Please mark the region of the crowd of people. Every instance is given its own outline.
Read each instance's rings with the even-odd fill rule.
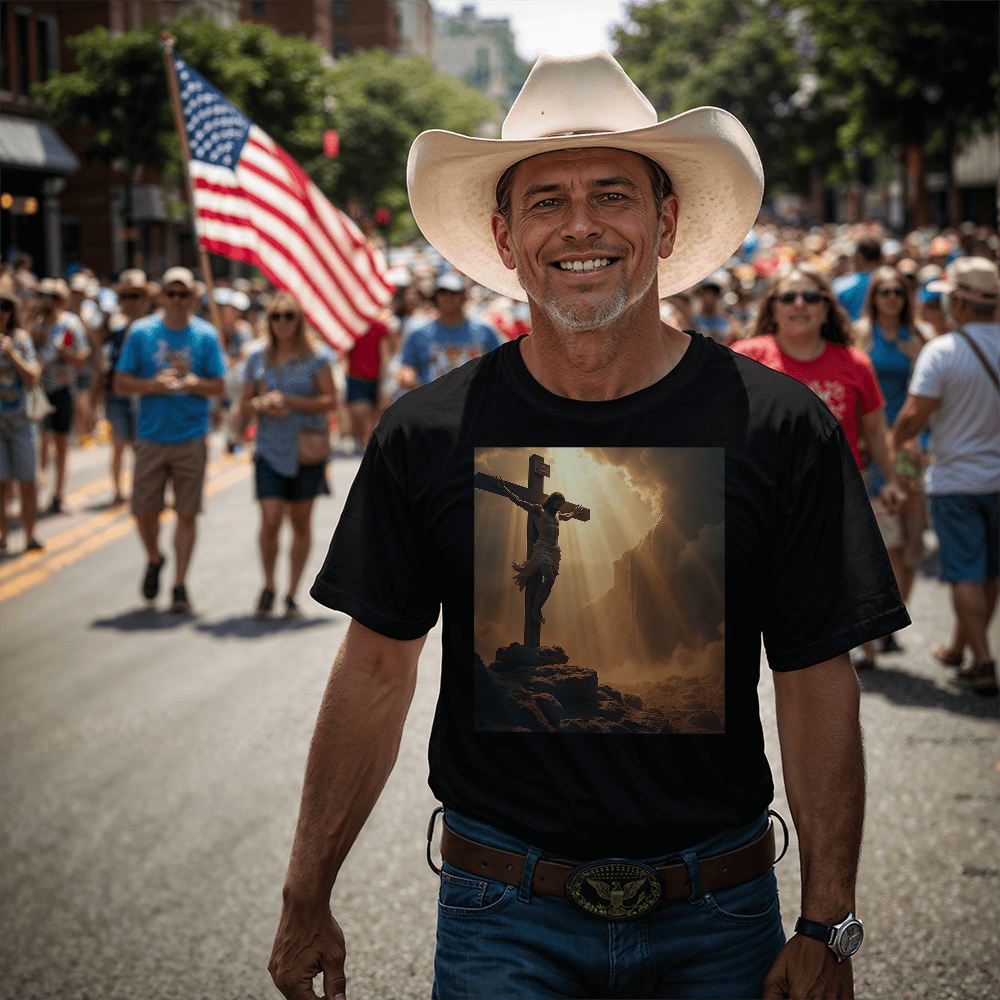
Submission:
[[[390,273],[398,292],[349,353],[339,358],[311,330],[296,299],[258,279],[216,280],[214,317],[202,284],[185,268],[170,268],[159,283],[132,267],[104,284],[86,267],[65,278],[36,278],[23,256],[0,275],[2,445],[0,551],[6,553],[15,484],[26,550],[44,548],[35,531],[38,516],[63,514],[70,443],[87,447],[99,431],[110,440],[110,504],[124,504],[123,465],[128,449],[137,455],[132,505],[148,560],[142,593],[154,600],[163,563],[157,540],[166,479],[172,478],[178,524],[172,609],[190,611],[185,579],[201,497],[204,456],[194,458],[189,482],[182,461],[158,461],[153,479],[138,458],[149,443],[201,449],[206,431],[220,428],[229,453],[253,445],[261,519],[259,541],[264,580],[255,611],[269,615],[274,605],[279,531],[286,518],[293,530],[285,613],[300,614],[295,595],[310,546],[313,499],[329,492],[325,470],[329,455],[362,452],[383,412],[401,395],[531,330],[527,306],[468,281],[430,247],[397,249]],[[957,326],[947,307],[946,268],[955,259],[996,262],[1000,246],[995,230],[969,223],[943,232],[917,231],[895,240],[876,223],[798,227],[761,219],[728,263],[691,288],[660,301],[661,319],[677,329],[692,330],[800,380],[819,394],[842,423],[868,490],[904,602],[931,540],[923,472],[929,463],[927,421],[895,446],[892,429],[906,401],[916,362],[926,346]],[[961,665],[965,647],[988,659],[961,621],[951,641],[936,650],[943,662]],[[218,349],[218,356],[195,363],[189,346],[163,351],[162,335],[173,329]],[[900,648],[894,635],[854,652],[858,669],[874,668],[876,654]],[[311,462],[300,454],[312,428],[332,431],[333,443]],[[193,373],[211,381],[211,390],[176,387]],[[987,622],[997,595],[988,582],[982,596]],[[983,411],[965,418],[974,424],[993,419],[989,399]],[[137,359],[135,331],[146,331],[143,360]],[[985,461],[976,489],[988,487],[992,470]],[[47,502],[39,503],[39,489],[52,485]],[[138,383],[152,377],[155,392]],[[40,384],[42,404],[30,391]],[[981,677],[977,689],[993,689]]]

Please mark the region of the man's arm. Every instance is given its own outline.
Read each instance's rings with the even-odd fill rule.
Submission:
[[[836,923],[855,910],[856,877],[863,825],[865,793],[865,767],[859,714],[860,692],[856,673],[846,653],[833,659],[801,670],[773,673],[777,710],[777,722],[786,791],[799,841],[802,884],[801,916],[827,925]],[[853,973],[850,958],[838,963],[832,951],[821,941],[795,934],[782,949],[765,981],[764,998],[853,998]]]
[[[325,997],[345,996],[344,937],[330,910],[330,892],[339,869],[376,802],[397,758],[403,726],[415,688],[417,661],[426,636],[410,641],[391,640],[352,621],[339,651],[322,702],[307,762],[300,812],[283,893],[282,914],[268,968],[276,987],[290,1000],[315,997],[311,979],[322,971]]]
[[[493,476],[489,476],[495,486],[502,491],[505,496],[518,506],[530,513],[537,511],[541,508],[538,505],[532,504],[519,498],[510,491],[499,477]]]
[[[927,423],[931,413],[941,400],[909,394],[903,406],[897,415],[892,430],[892,436],[894,444],[897,449],[922,432]]]

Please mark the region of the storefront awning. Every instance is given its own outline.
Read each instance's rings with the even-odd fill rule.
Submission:
[[[32,119],[0,114],[0,163],[5,166],[51,173],[67,174],[74,173],[80,168],[80,161],[58,135],[52,126]]]

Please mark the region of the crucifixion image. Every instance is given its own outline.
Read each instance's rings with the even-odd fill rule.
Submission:
[[[475,487],[507,498],[527,512],[527,543],[525,561],[511,564],[515,571],[514,582],[525,594],[524,646],[540,646],[540,628],[544,621],[541,610],[550,593],[559,569],[560,551],[558,544],[559,522],[573,519],[586,521],[590,519],[590,510],[570,502],[560,493],[546,494],[541,487],[551,471],[541,455],[532,455],[529,459],[527,488],[481,472],[476,474],[474,482]]]

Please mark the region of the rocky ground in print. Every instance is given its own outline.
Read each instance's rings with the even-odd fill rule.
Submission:
[[[559,646],[528,647],[515,643],[497,650],[494,661],[487,666],[477,654],[475,661],[475,726],[478,731],[507,732],[610,733],[699,733],[724,731],[724,686],[720,677],[671,678],[664,682],[638,684],[628,689],[601,683],[595,670],[569,663],[568,654]]]

